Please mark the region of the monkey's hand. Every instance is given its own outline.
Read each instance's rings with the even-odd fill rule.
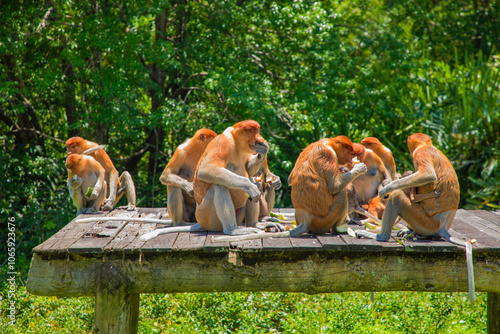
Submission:
[[[186,182],[183,188],[186,193],[191,197],[194,197],[194,192],[193,183],[191,182]]]
[[[356,175],[357,176],[365,174],[367,172],[367,168],[365,164],[363,163],[358,163],[360,164],[355,164],[352,170],[351,169],[351,173]]]
[[[68,182],[68,187],[74,190],[81,186],[82,181],[81,177],[77,175],[73,175],[73,177],[68,179],[67,184]]]
[[[243,189],[247,194],[250,200],[251,201],[255,203],[258,202],[260,197],[261,193],[258,187],[254,184],[250,182],[248,182],[248,186],[247,184]]]
[[[262,181],[262,180],[258,178],[260,177],[250,177],[250,179],[249,177],[250,181],[258,187],[259,187]]]
[[[381,184],[382,186],[383,187],[387,185],[391,182],[393,181],[386,179],[384,180],[383,180]]]
[[[269,147],[264,141],[263,143],[255,142],[254,144],[254,148],[257,153],[265,156],[267,155],[269,148]]]
[[[378,194],[381,199],[387,199],[392,191],[391,183],[388,184],[380,189]]]
[[[280,177],[278,175],[274,175],[273,173],[273,180],[270,182],[272,187],[276,190],[280,189],[282,185],[282,183]]]
[[[94,188],[90,196],[86,197],[87,198],[90,200],[94,200],[99,196],[100,190],[95,188]]]

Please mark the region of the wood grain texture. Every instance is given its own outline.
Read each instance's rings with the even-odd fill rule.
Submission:
[[[144,253],[141,258],[124,259],[117,254],[116,258],[106,255],[96,258],[83,258],[78,254],[69,259],[51,259],[35,254],[32,261],[27,287],[31,293],[39,295],[72,296],[93,295],[101,281],[113,280],[126,287],[126,293],[153,293],[235,291],[279,291],[317,293],[352,291],[426,291],[430,292],[467,291],[468,286],[464,253],[446,253],[432,254],[417,252],[396,252],[392,253],[356,252],[309,251],[289,252],[244,252],[240,251],[222,252],[187,251],[180,252]],[[474,263],[477,292],[500,292],[500,258],[475,256]]]

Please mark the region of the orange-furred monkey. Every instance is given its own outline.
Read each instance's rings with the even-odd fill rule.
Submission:
[[[105,180],[107,184],[108,196],[102,209],[110,212],[124,193],[128,200],[128,205],[127,210],[134,210],[136,201],[135,187],[132,179],[129,173],[125,172],[118,178],[119,174],[106,152],[97,143],[86,140],[80,137],[72,137],[66,141],[66,147],[68,151],[68,154],[87,154],[91,156],[100,163],[105,170],[106,173]]]
[[[361,142],[362,145],[376,153],[380,157],[389,173],[391,175],[391,179],[394,180],[398,179],[398,176],[396,172],[395,163],[393,156],[389,148],[383,145],[377,138],[373,137],[365,137]]]
[[[97,161],[90,156],[75,154],[70,154],[66,160],[66,167],[68,171],[68,176],[67,183],[70,195],[77,210],[77,214],[86,213],[96,213],[104,201],[106,193],[105,188],[105,170]]]
[[[391,182],[379,190],[379,197],[384,198],[389,197],[382,219],[382,224],[380,233],[376,235],[367,231],[356,230],[356,235],[371,238],[375,238],[379,241],[387,241],[391,236],[391,229],[399,215],[418,235],[427,236],[439,236],[449,241],[466,247],[467,255],[470,299],[473,303],[474,287],[472,269],[472,249],[469,242],[452,237],[448,231],[458,209],[460,192],[457,176],[450,162],[442,152],[433,146],[431,138],[421,133],[415,133],[408,137],[408,148],[413,159],[416,172],[406,177]],[[416,200],[412,200],[404,191],[410,188],[414,188]]]
[[[167,186],[168,200],[167,205],[167,209],[174,226],[180,225],[185,222],[196,222],[195,216],[196,202],[194,198],[193,181],[194,176],[197,165],[206,147],[217,135],[214,131],[207,129],[200,129],[195,133],[193,137],[187,140],[177,148],[160,177],[160,182]]]
[[[261,232],[261,229],[271,226],[284,229],[280,224],[270,223],[256,223],[257,228],[238,226],[236,218],[238,210],[245,206],[248,198],[256,204],[260,196],[260,192],[257,186],[249,180],[249,176],[257,173],[266,157],[269,147],[260,135],[260,126],[256,121],[248,120],[237,123],[233,126],[228,128],[209,143],[198,164],[193,181],[194,196],[197,203],[196,216],[197,224],[190,226],[179,226],[157,230],[141,236],[141,240],[148,240],[164,233],[207,230],[212,231],[222,231],[226,234],[233,235],[240,235]]]
[[[245,206],[239,210],[237,220],[239,225],[244,219],[246,226],[255,226],[258,221],[262,221],[267,216],[268,216],[274,207],[275,201],[275,191],[282,187],[280,176],[273,174],[269,169],[267,159],[267,157],[262,164],[256,175],[251,177],[251,181],[257,185],[261,193],[258,203],[255,203],[249,200]]]
[[[391,177],[384,165],[380,157],[371,150],[364,147],[363,145],[355,143],[353,144],[354,154],[358,159],[358,160],[366,165],[367,172],[359,177],[352,181],[354,187],[360,204],[368,204],[369,200],[377,196],[379,187],[381,186],[383,181],[392,181]]]
[[[287,181],[292,187],[292,200],[295,210],[295,216],[298,226],[290,231],[273,233],[267,233],[238,237],[219,237],[213,239],[219,241],[235,241],[269,237],[283,237],[296,236],[310,232],[317,234],[324,233],[343,223],[348,211],[348,202],[346,186],[352,181],[366,172],[366,166],[362,163],[356,164],[351,171],[343,173],[339,170],[339,165],[351,164],[353,156],[353,144],[346,136],[339,136],[334,138],[324,139],[309,145],[301,152]]]

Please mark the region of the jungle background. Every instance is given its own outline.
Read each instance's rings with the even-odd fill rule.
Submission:
[[[144,0],[38,1],[2,1],[0,11],[0,214],[2,229],[0,263],[5,274],[7,222],[10,216],[16,219],[17,262],[20,282],[26,279],[32,248],[47,239],[76,215],[66,185],[64,140],[77,135],[107,146],[107,151],[120,173],[127,169],[132,175],[136,186],[138,207],[166,207],[166,187],[159,182],[159,177],[176,147],[202,126],[221,133],[225,128],[241,120],[253,119],[261,123],[261,135],[270,142],[269,161],[271,170],[283,179],[283,187],[278,192],[277,207],[291,207],[290,192],[286,180],[300,151],[310,143],[326,137],[346,134],[355,143],[367,136],[376,136],[393,151],[399,173],[413,168],[405,140],[411,133],[422,132],[432,136],[435,145],[450,158],[459,178],[461,189],[461,208],[500,209],[500,76],[500,2],[493,0],[436,0],[254,1],[248,0],[148,1]],[[34,298],[24,292],[24,298]]]

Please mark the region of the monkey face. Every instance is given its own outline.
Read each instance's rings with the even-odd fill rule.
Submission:
[[[73,137],[69,139],[68,139],[65,144],[68,151],[68,155],[73,154],[81,154],[83,151],[81,146],[84,140],[80,137]]]

